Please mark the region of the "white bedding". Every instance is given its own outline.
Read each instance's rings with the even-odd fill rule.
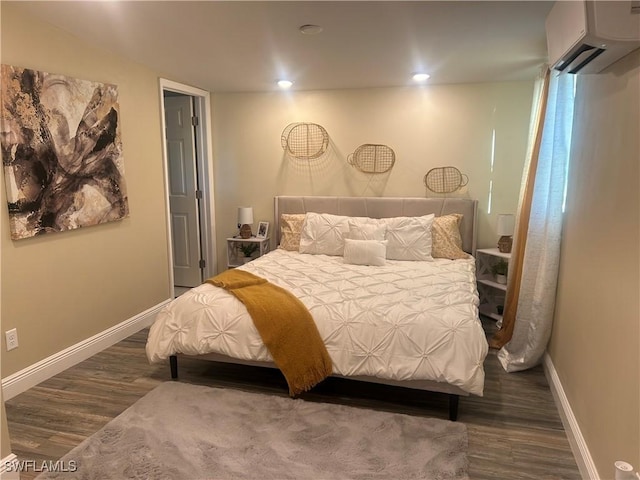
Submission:
[[[478,318],[478,298],[475,281],[475,265],[473,259],[420,261],[387,261],[386,265],[374,267],[346,264],[341,256],[312,255],[278,249],[240,267],[290,291],[302,301],[313,316],[333,362],[334,373],[345,376],[370,376],[399,381],[412,380],[430,380],[454,385],[469,393],[482,395],[484,382],[483,362],[488,350],[485,334]],[[244,305],[227,291],[205,283],[175,299],[159,313],[150,331],[146,349],[150,362],[158,362],[177,353],[193,355],[217,353],[244,360],[272,361]]]

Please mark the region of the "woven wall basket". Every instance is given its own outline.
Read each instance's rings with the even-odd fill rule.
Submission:
[[[362,144],[353,153],[349,155],[347,159],[350,164],[362,172],[367,173],[384,173],[390,170],[393,166],[395,162],[395,154],[393,150],[386,145],[372,144]]]
[[[446,167],[437,167],[428,171],[424,178],[424,183],[427,188],[434,193],[451,193],[457,191],[468,183],[468,177],[464,175],[455,167],[448,166]]]
[[[320,125],[313,123],[292,123],[283,130],[281,138],[281,143],[283,148],[287,154],[297,159],[310,160],[318,158],[326,152],[329,144],[329,137],[327,131]]]

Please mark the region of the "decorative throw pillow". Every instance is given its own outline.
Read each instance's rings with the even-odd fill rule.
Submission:
[[[356,217],[348,220],[349,231],[348,238],[358,240],[376,240],[381,241],[385,240],[386,232],[386,225],[379,223],[379,221],[375,219]]]
[[[382,266],[386,264],[386,247],[387,241],[369,240],[358,240],[346,238],[344,248],[344,263],[359,265]]]
[[[462,250],[462,240],[459,227],[463,217],[463,214],[450,214],[435,218],[432,227],[432,255],[434,258],[459,259],[468,258],[468,254]]]
[[[344,248],[344,239],[347,234],[349,229],[348,222],[349,217],[329,214],[322,214],[310,212],[307,213],[301,233],[299,251],[300,253],[332,255],[337,256],[342,256]]]
[[[435,215],[432,214],[420,217],[400,217],[388,218],[380,220],[387,226],[386,238],[388,241],[386,258],[396,260],[429,261],[433,260],[432,253],[432,226]]]
[[[306,215],[307,214],[281,214],[280,219],[280,225],[281,231],[279,248],[292,251],[299,251],[300,237]]]

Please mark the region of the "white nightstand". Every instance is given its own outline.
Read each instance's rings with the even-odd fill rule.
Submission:
[[[270,245],[270,237],[262,238],[251,237],[246,239],[238,237],[230,237],[226,239],[227,243],[227,264],[228,268],[235,268],[263,255],[269,251]],[[253,248],[253,251],[250,256],[246,256],[242,248]]]
[[[476,249],[476,270],[477,284],[480,301],[480,313],[501,322],[502,318],[502,313],[498,313],[498,306],[504,307],[504,303],[507,289],[507,285],[497,281],[495,276],[492,272],[492,267],[501,261],[509,262],[512,253],[502,253],[496,248]]]

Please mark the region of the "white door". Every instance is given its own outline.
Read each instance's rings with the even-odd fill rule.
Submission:
[[[202,282],[200,262],[201,257],[196,173],[195,134],[192,122],[193,106],[191,96],[169,96],[164,98],[165,104],[166,138],[168,160],[170,212],[172,233],[174,285],[185,287],[195,287]]]

